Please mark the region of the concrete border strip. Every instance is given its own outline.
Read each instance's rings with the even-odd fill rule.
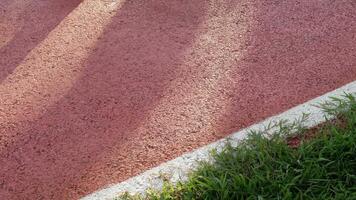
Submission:
[[[196,167],[198,161],[209,160],[209,154],[212,149],[220,149],[225,145],[228,140],[232,142],[236,145],[248,136],[249,131],[254,130],[262,130],[267,126],[282,120],[287,120],[292,122],[300,119],[304,112],[309,114],[308,121],[304,123],[304,126],[309,127],[315,126],[326,121],[323,111],[319,108],[315,106],[328,100],[330,96],[339,97],[346,93],[356,93],[356,80],[350,83],[316,98],[292,108],[280,114],[271,117],[261,122],[255,124],[232,134],[224,138],[193,151],[176,158],[144,172],[138,175],[120,183],[110,185],[105,188],[83,197],[82,200],[101,200],[112,199],[126,191],[133,194],[138,193],[144,194],[146,190],[150,188],[154,189],[158,189],[162,188],[163,182],[162,176],[163,176],[173,183],[186,180],[188,173]]]

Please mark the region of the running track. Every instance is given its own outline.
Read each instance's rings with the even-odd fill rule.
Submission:
[[[244,127],[341,86],[356,79],[356,3],[352,0],[301,0],[297,1],[261,0],[169,0],[82,0],[0,0],[0,199],[76,199],[112,183],[116,183],[198,147],[216,140]]]

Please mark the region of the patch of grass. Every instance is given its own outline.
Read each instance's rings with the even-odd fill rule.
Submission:
[[[187,182],[174,185],[166,183],[161,191],[149,191],[145,197],[125,195],[120,199],[151,199],[155,200],[174,199],[275,199],[338,199],[342,200],[349,199],[356,199],[356,101],[352,95],[346,95],[344,99],[334,98],[321,106],[329,115],[336,116],[342,120],[342,124],[331,122],[326,123],[316,131],[316,136],[311,139],[302,140],[297,148],[291,148],[286,141],[286,137],[298,124],[288,125],[281,123],[281,131],[267,137],[259,132],[253,132],[247,140],[237,147],[228,144],[221,153],[213,152],[214,163],[202,163],[198,169],[192,173]]]

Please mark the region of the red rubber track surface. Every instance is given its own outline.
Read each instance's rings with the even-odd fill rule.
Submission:
[[[216,1],[200,0],[178,0],[122,1],[122,5],[117,10],[110,10],[111,1],[50,0],[46,1],[30,0],[1,0],[0,5],[0,194],[0,199],[73,199],[81,197],[109,184],[119,182],[175,157],[209,143],[256,122],[339,87],[356,79],[356,3],[352,0],[303,0],[297,1],[259,0],[220,0]],[[112,17],[90,48],[79,45],[79,39],[93,39],[92,34],[96,33],[103,22],[101,18],[106,13]],[[87,2],[105,5],[99,14],[85,8]],[[77,76],[64,73],[57,77],[56,72],[74,72]],[[69,30],[61,31],[66,24],[73,29],[73,33]],[[90,30],[79,33],[74,32],[84,27]],[[78,13],[79,18],[71,19],[71,13]],[[51,75],[35,77],[43,71]],[[80,55],[86,58],[80,62],[75,62]],[[74,25],[76,21],[85,25]],[[96,19],[85,21],[86,17]],[[77,49],[69,51],[76,44]],[[50,90],[43,90],[39,88],[53,88]]]

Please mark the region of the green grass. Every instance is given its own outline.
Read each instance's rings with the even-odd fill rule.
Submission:
[[[272,135],[268,139],[257,132],[251,133],[250,137],[243,144],[236,147],[229,145],[221,152],[212,152],[215,163],[201,163],[200,167],[191,174],[188,181],[174,186],[167,182],[162,191],[148,191],[146,197],[123,195],[121,199],[231,199],[281,199],[285,200],[292,199],[338,199],[342,200],[351,199],[356,199],[356,102],[353,96],[346,94],[346,98],[340,99],[334,98],[329,102],[321,106],[328,114],[336,115],[342,123],[333,121],[325,124],[316,131],[316,137],[309,140],[303,140],[298,148],[291,148],[286,142],[286,135],[290,135],[291,130],[295,128],[298,123],[290,125],[283,123],[279,124],[281,131]]]

